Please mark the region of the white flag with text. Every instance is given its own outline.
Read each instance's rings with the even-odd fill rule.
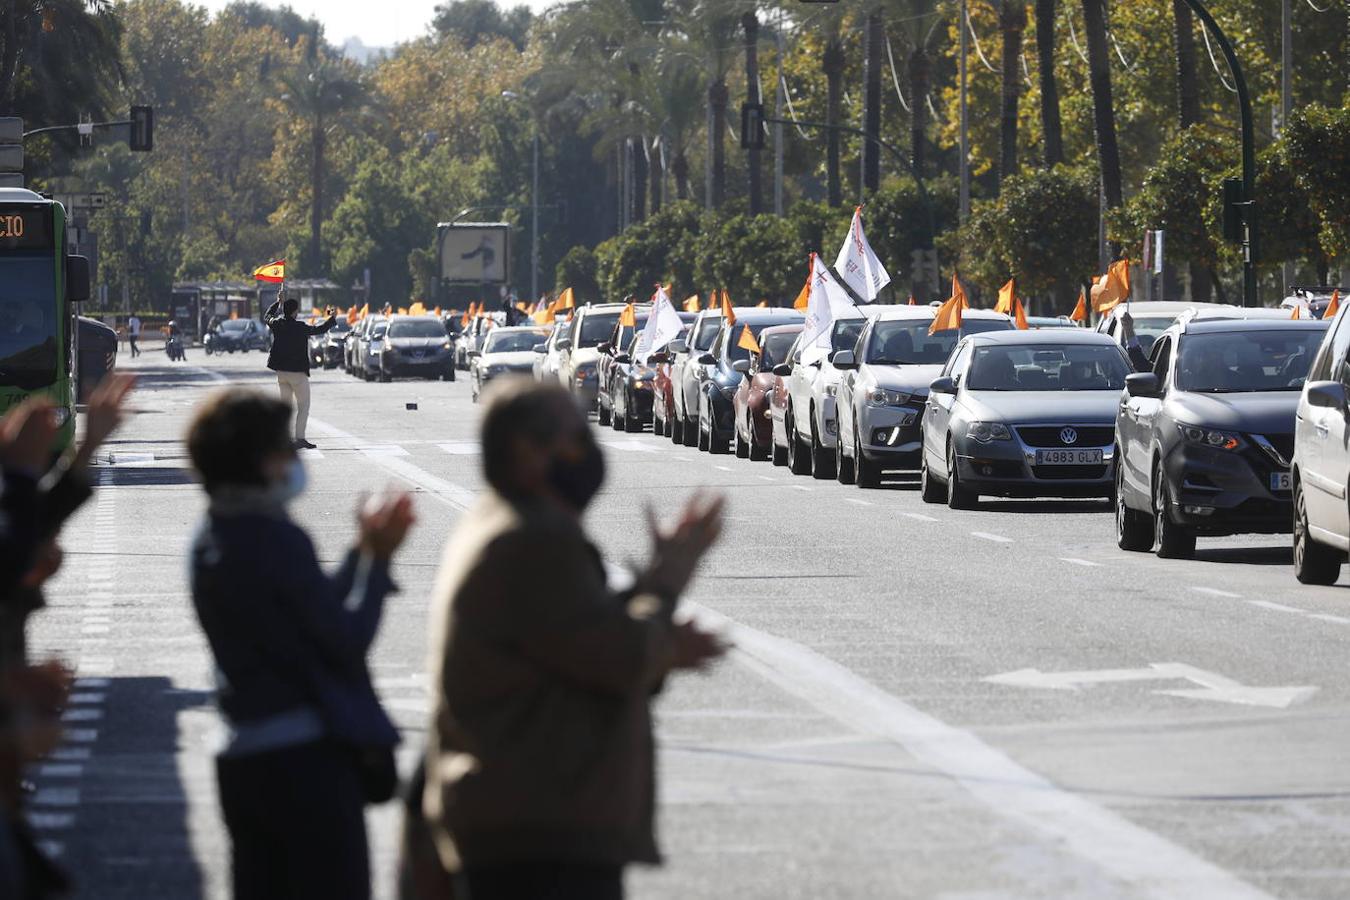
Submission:
[[[645,365],[651,354],[663,348],[682,334],[684,326],[665,288],[658,286],[653,302],[653,306],[640,336],[635,360],[638,364]]]
[[[810,290],[802,339],[803,347],[823,348],[828,352],[835,319],[849,315],[856,307],[853,301],[816,254],[812,254]]]
[[[835,269],[843,281],[860,297],[866,302],[873,302],[884,287],[890,283],[891,278],[867,241],[861,217],[861,206],[855,212],[848,235],[835,263]]]

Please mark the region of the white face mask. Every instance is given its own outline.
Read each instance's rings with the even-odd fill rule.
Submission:
[[[307,486],[307,472],[303,463],[298,457],[288,463],[283,479],[273,484],[273,489],[281,503],[287,503],[302,495]]]

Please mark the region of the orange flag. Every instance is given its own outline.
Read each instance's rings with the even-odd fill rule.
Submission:
[[[349,308],[346,314],[346,320],[349,326],[355,325],[359,318],[359,310],[353,305],[349,307]]]
[[[1071,316],[1071,321],[1080,322],[1086,322],[1088,317],[1087,304],[1085,292],[1080,289],[1080,293],[1077,302],[1077,304]]]
[[[631,327],[636,328],[637,323],[635,307],[633,303],[629,303],[623,310],[619,318],[618,323],[621,327]]]
[[[964,290],[959,281],[959,277],[955,273],[953,277],[952,295],[938,310],[929,330],[930,336],[938,331],[960,329],[962,322],[962,310],[969,305]]]
[[[1339,310],[1340,304],[1340,297],[1339,290],[1334,290],[1330,301],[1322,317],[1325,320],[1330,320],[1335,318]]]
[[[696,313],[700,310],[700,297],[696,294],[690,296],[684,301],[683,308],[685,312]]]
[[[1300,311],[1300,307],[1294,305],[1290,319],[1297,320],[1301,318]]]
[[[428,314],[424,305],[421,301],[415,301],[409,308],[409,315],[422,316]]]
[[[911,294],[908,299],[908,305],[913,306],[917,305],[915,297]]]
[[[999,290],[997,303],[994,309],[995,312],[1009,315],[1013,315],[1016,296],[1016,278],[1012,278]]]
[[[564,310],[571,310],[575,308],[575,302],[573,289],[570,286],[562,291],[554,305],[555,313]]]
[[[438,305],[433,309],[433,315],[438,318],[441,318],[443,315],[442,307]]]
[[[409,315],[408,308],[404,307],[400,307],[397,314],[402,316]]]
[[[1013,317],[1017,329],[1029,331],[1030,327],[1020,298],[1014,298],[1013,305]]]
[[[536,324],[543,325],[553,324],[556,318],[557,306],[558,301],[556,299],[554,302],[535,312],[530,316]]]
[[[808,309],[809,305],[810,289],[810,279],[809,277],[799,293],[793,304],[793,309],[804,312]]]
[[[767,308],[768,304],[767,300],[762,300],[757,304],[757,308]]]
[[[741,334],[738,341],[738,346],[746,350],[751,353],[758,354],[762,352],[759,344],[749,325],[742,326]]]
[[[1099,313],[1105,313],[1120,303],[1129,299],[1131,291],[1129,271],[1129,260],[1127,258],[1116,261],[1110,265],[1106,274],[1102,276],[1093,287],[1091,292],[1093,309]]]
[[[723,290],[721,293],[721,310],[722,316],[726,318],[728,326],[734,326],[737,321],[736,316],[732,307],[728,291]]]

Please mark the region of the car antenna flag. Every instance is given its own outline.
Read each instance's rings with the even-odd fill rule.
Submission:
[[[760,345],[749,325],[743,325],[741,333],[738,342],[738,346],[753,354],[760,355],[762,352]]]
[[[271,262],[259,267],[254,271],[253,276],[256,280],[269,283],[285,283],[285,259]]]

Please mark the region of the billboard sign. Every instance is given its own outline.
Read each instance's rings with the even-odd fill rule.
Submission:
[[[504,223],[454,223],[440,227],[440,277],[448,283],[504,284],[509,280],[510,262],[509,258],[511,225]]]

